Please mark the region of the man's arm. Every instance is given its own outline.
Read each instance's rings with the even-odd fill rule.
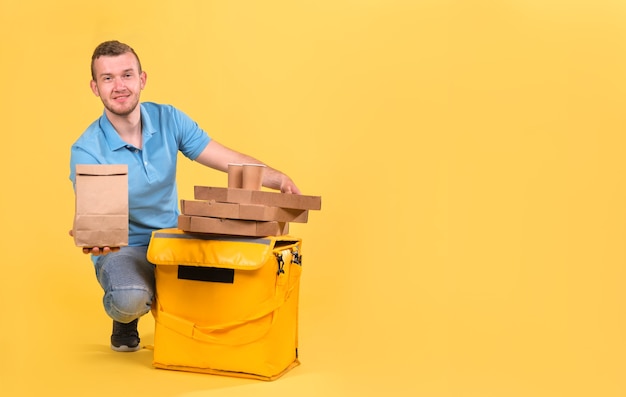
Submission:
[[[213,140],[211,140],[207,146],[195,160],[199,163],[220,171],[227,172],[229,163],[244,163],[263,164],[267,167],[263,180],[263,186],[267,187],[271,189],[279,190],[284,193],[302,194],[292,179],[285,174],[250,156],[233,150]]]

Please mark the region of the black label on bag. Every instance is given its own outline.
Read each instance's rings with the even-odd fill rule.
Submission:
[[[226,283],[234,284],[234,269],[230,269],[211,267],[188,266],[180,265],[178,267],[178,279],[182,279],[189,280],[209,282]]]

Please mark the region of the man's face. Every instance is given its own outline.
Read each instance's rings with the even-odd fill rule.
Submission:
[[[138,71],[138,63],[135,57],[132,53],[125,53],[118,56],[102,56],[94,61],[95,80],[91,80],[91,88],[95,95],[100,97],[105,107],[110,113],[120,116],[126,116],[132,113],[136,109],[139,102],[140,93],[144,86],[146,81],[146,74]]]

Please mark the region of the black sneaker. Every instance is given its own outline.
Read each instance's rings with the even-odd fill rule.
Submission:
[[[126,324],[115,321],[113,321],[113,331],[111,337],[111,349],[120,352],[133,352],[139,350],[140,346],[139,344],[140,340],[137,329],[138,319],[136,319],[131,322]]]

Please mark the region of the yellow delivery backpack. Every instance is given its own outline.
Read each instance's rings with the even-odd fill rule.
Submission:
[[[152,310],[155,320],[154,353],[153,365],[158,368],[225,375],[273,381],[299,364],[297,353],[298,343],[298,299],[301,268],[301,240],[290,236],[273,236],[261,238],[215,235],[184,232],[178,229],[161,229],[153,232],[147,253],[148,260],[156,265],[156,297]]]

